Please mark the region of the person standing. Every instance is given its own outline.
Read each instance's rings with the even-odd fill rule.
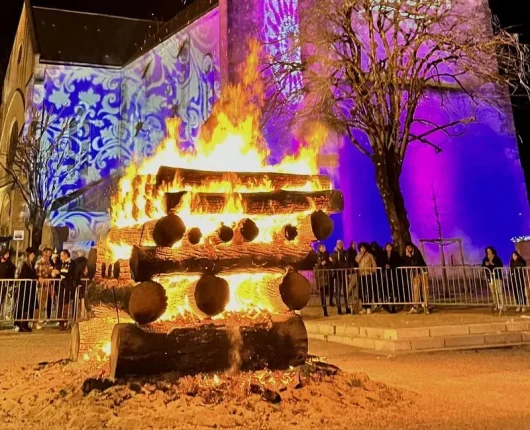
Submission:
[[[38,282],[39,322],[36,329],[40,329],[44,323],[45,318],[50,319],[52,314],[54,299],[54,291],[52,278],[53,278],[52,274],[54,267],[51,259],[52,251],[50,248],[44,248],[42,252],[41,258],[38,259],[35,266]]]
[[[484,258],[481,266],[489,269],[486,274],[488,278],[491,292],[494,302],[494,311],[505,311],[504,298],[504,294],[502,284],[502,272],[494,269],[502,268],[503,264],[494,247],[488,246],[485,251],[486,256]]]
[[[85,252],[81,250],[82,251],[78,251],[77,257],[74,261],[75,265],[75,282],[76,292],[78,292],[79,304],[78,309],[76,309],[76,316],[79,315],[81,319],[85,319],[85,307],[84,300],[86,292],[86,281],[88,274],[88,260],[85,256]]]
[[[383,300],[390,304],[384,308],[391,313],[396,313],[398,310],[396,306],[392,306],[396,303],[403,303],[404,301],[403,286],[397,283],[396,269],[400,266],[401,260],[399,254],[395,251],[392,243],[387,243],[381,259],[383,270],[383,283],[384,287],[383,296]]]
[[[418,313],[418,305],[421,301],[425,314],[429,314],[428,302],[429,294],[427,265],[421,253],[417,247],[410,242],[406,244],[405,251],[405,255],[403,258],[403,265],[410,268],[408,272],[408,276],[411,280],[412,288],[412,300],[413,304],[410,311],[411,314]]]
[[[60,277],[61,281],[58,293],[58,308],[60,313],[58,316],[61,320],[60,327],[63,331],[68,326],[64,320],[68,320],[70,304],[74,297],[75,287],[75,265],[71,258],[69,250],[63,250],[60,254],[60,264],[59,269],[54,269],[52,275]]]
[[[13,285],[12,281],[14,280],[15,276],[16,269],[15,265],[11,262],[11,251],[8,249],[4,249],[0,255],[0,317],[4,316],[3,315],[3,310],[6,298],[8,293],[8,289]]]
[[[360,299],[363,309],[359,312],[362,314],[371,314],[371,309],[375,299],[375,294],[374,275],[377,270],[377,265],[373,256],[369,251],[369,245],[365,243],[359,243],[359,252],[356,258],[358,264],[360,277],[359,276],[360,282],[359,281],[360,289]]]
[[[337,240],[334,252],[331,257],[331,261],[334,269],[334,281],[337,303],[338,314],[342,316],[341,296],[344,296],[345,307],[347,314],[351,314],[351,310],[349,306],[347,293],[348,277],[347,269],[348,267],[347,253],[342,240]]]
[[[35,309],[38,308],[37,297],[37,273],[35,267],[35,263],[36,253],[32,248],[28,248],[18,274],[19,284],[17,299],[17,314],[15,320],[18,319],[22,320],[15,323],[21,332],[31,332],[32,330],[28,321],[33,318],[35,313]]]
[[[347,250],[347,259],[348,267],[350,268],[354,268],[358,267],[358,265],[356,259],[358,253],[357,252],[357,247],[356,242],[352,241],[349,248]]]
[[[323,311],[324,317],[328,317],[327,302],[327,297],[329,294],[330,286],[330,282],[331,278],[329,269],[331,265],[329,253],[327,252],[325,244],[320,243],[318,247],[317,259],[317,263],[315,266],[315,273],[317,285],[319,289],[321,304]]]
[[[513,252],[510,261],[510,280],[515,296],[517,304],[516,312],[520,312],[525,313],[528,305],[528,298],[530,294],[529,288],[530,278],[529,280],[530,273],[526,270],[527,262],[518,252]]]

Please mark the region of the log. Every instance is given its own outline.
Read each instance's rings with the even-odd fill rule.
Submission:
[[[155,225],[153,231],[153,238],[157,246],[170,247],[182,239],[186,230],[184,223],[181,218],[171,212],[170,214],[158,220]]]
[[[280,294],[283,301],[291,311],[303,309],[309,302],[311,293],[311,284],[304,276],[296,272],[288,272],[280,285]]]
[[[193,209],[202,213],[216,214],[224,211],[230,200],[240,201],[246,215],[277,214],[303,212],[314,209],[323,210],[329,213],[334,213],[342,211],[344,207],[343,194],[338,190],[326,190],[306,192],[302,191],[285,191],[281,190],[272,192],[240,193],[229,194],[221,193],[192,193],[192,205]],[[176,193],[166,193],[166,213],[178,213],[186,191]]]
[[[290,224],[289,224],[284,227],[284,234],[285,238],[289,241],[291,241],[295,240],[298,236],[298,231],[297,227]]]
[[[239,255],[229,256],[225,258],[215,258],[193,257],[180,259],[179,249],[150,247],[140,247],[134,246],[130,263],[130,268],[133,279],[137,282],[147,281],[158,275],[183,273],[192,274],[219,274],[224,272],[245,269],[253,270],[257,272],[263,269],[292,267],[296,269],[300,267],[307,267],[306,263],[311,254],[311,250],[307,251],[305,255],[283,255],[272,252],[266,255],[254,255],[244,252]]]
[[[259,234],[259,229],[254,221],[248,218],[244,218],[238,225],[238,229],[241,235],[246,241],[251,242],[256,239]]]
[[[311,216],[311,226],[314,236],[319,240],[324,240],[328,238],[332,233],[334,228],[334,224],[332,219],[324,212],[319,210],[312,213]]]
[[[188,233],[188,240],[190,244],[195,245],[199,244],[202,238],[202,233],[199,228],[195,227],[191,229],[190,229]]]
[[[168,301],[164,287],[159,283],[151,281],[146,281],[139,284],[133,289],[129,302],[129,315],[137,322],[141,324],[146,324],[155,321],[163,315],[167,308],[167,303]]]
[[[231,369],[256,370],[267,368],[275,370],[303,364],[307,356],[308,347],[307,332],[300,316],[291,314],[273,317],[272,322],[246,326],[200,325],[189,327],[176,328],[168,333],[146,331],[132,324],[118,324],[114,327],[111,343],[110,374],[111,378],[118,378],[133,374],[144,375],[174,371],[184,374],[193,374],[225,371]]]
[[[83,360],[87,361],[94,358],[96,354],[109,353],[110,349],[111,336],[115,325],[119,322],[124,323],[130,323],[133,321],[126,316],[120,314],[119,320],[117,316],[97,318],[89,320],[74,323],[71,330],[70,347],[70,357],[71,361],[76,362],[79,360]]]
[[[177,184],[181,188],[189,186],[194,188],[210,186],[212,182],[223,182],[227,181],[235,186],[239,185],[243,185],[247,187],[268,185],[275,190],[283,189],[287,187],[292,188],[305,186],[309,182],[313,182],[321,189],[331,189],[331,182],[329,177],[324,175],[309,175],[278,173],[264,172],[221,172],[203,171],[161,166],[156,176],[156,187],[168,187],[172,184]]]
[[[225,310],[230,298],[230,291],[228,283],[225,279],[212,275],[205,275],[200,278],[195,287],[194,297],[198,308],[204,313],[209,316],[215,316],[220,314]]]
[[[225,225],[221,225],[217,231],[217,234],[219,239],[222,243],[226,243],[230,242],[233,238],[234,237],[234,233],[233,229]]]

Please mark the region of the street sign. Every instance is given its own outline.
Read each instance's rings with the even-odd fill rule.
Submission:
[[[13,241],[23,241],[24,239],[24,230],[15,230],[13,234]]]

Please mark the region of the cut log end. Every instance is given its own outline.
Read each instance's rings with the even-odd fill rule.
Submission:
[[[199,228],[196,227],[189,230],[188,235],[188,240],[192,245],[196,245],[199,244],[202,238],[202,233]]]
[[[324,212],[319,210],[312,213],[311,216],[311,226],[313,233],[317,240],[324,240],[328,238],[332,233],[334,228],[334,224],[332,219]]]
[[[88,271],[87,275],[90,280],[94,279],[96,273],[97,265],[97,248],[92,247],[94,248],[91,248],[88,255],[87,264],[87,271]]]
[[[259,234],[259,229],[255,222],[248,218],[241,220],[239,226],[239,230],[242,236],[246,241],[251,242],[256,239]]]
[[[155,321],[163,315],[167,308],[167,298],[165,290],[161,284],[151,281],[145,281],[136,286],[132,292],[129,302],[129,314],[135,321],[141,324],[146,324]]]
[[[285,238],[289,241],[294,241],[298,235],[298,231],[297,227],[291,225],[291,224],[284,226],[284,234]]]
[[[170,214],[158,220],[155,225],[153,231],[153,239],[157,246],[170,247],[182,239],[186,230],[184,223],[181,218],[174,214]]]
[[[229,242],[233,239],[234,233],[233,229],[227,226],[223,225],[217,231],[219,239],[223,242],[225,243]]]
[[[310,299],[311,289],[310,282],[302,275],[296,272],[290,272],[284,277],[280,286],[280,294],[285,305],[292,311],[303,309],[308,303]]]
[[[210,316],[216,316],[224,311],[229,301],[230,292],[228,283],[225,279],[212,275],[204,275],[198,281],[195,288],[195,300],[198,307],[201,311]]]
[[[79,323],[75,322],[72,327],[71,331],[70,344],[70,359],[73,363],[78,361],[80,346],[80,334]]]

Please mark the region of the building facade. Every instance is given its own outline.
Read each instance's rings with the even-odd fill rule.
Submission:
[[[82,190],[79,197],[71,199],[52,213],[50,223],[56,226],[69,226],[69,242],[89,245],[105,235],[109,224],[108,209],[115,182],[125,167],[150,155],[165,135],[165,119],[178,115],[184,122],[181,139],[192,146],[201,125],[207,118],[224,82],[234,79],[236,66],[247,56],[246,40],[253,37],[266,41],[266,49],[275,55],[302,55],[288,50],[283,41],[299,33],[299,0],[204,1],[196,0],[169,22],[159,23],[36,8],[27,3],[23,11],[4,85],[1,119],[1,156],[6,158],[14,138],[23,128],[29,107],[43,107],[65,118],[76,118],[69,132],[71,157],[80,152],[89,154],[87,160],[78,173],[62,186],[62,196],[66,197]],[[511,114],[483,106],[477,119],[459,137],[436,136],[443,153],[437,154],[427,147],[412,146],[401,178],[415,240],[436,237],[441,224],[444,237],[463,238],[467,263],[478,261],[486,245],[494,245],[505,255],[513,248],[509,238],[530,233],[530,212]],[[333,157],[338,158],[338,168],[331,169],[335,182],[345,193],[345,211],[335,219],[336,229],[332,239],[387,242],[390,237],[389,227],[375,183],[372,163],[344,138],[335,136],[328,149],[329,168],[334,166]],[[13,188],[3,188],[0,193],[2,211],[0,225],[4,235],[24,226],[22,201]],[[435,120],[447,115],[434,93],[424,100],[422,108]],[[283,152],[292,144],[275,135],[272,126],[265,132],[273,151]],[[470,108],[465,97],[455,92],[452,100],[463,116]],[[303,75],[295,74],[282,92],[302,86]],[[433,195],[440,214],[438,222],[434,218]],[[65,35],[75,38],[69,42]]]

